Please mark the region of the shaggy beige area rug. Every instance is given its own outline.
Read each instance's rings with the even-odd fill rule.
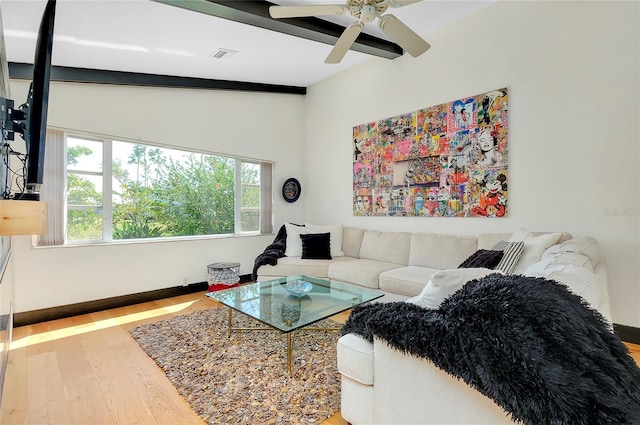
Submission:
[[[179,392],[190,404],[196,413],[210,424],[316,424],[332,416],[340,407],[340,380],[336,365],[336,347],[339,331],[295,331],[292,336],[292,376],[288,374],[286,368],[286,335],[276,331],[235,331],[227,337],[227,308],[220,307],[196,312],[153,323],[142,325],[131,330],[131,334],[144,351],[156,362]],[[234,327],[265,327],[256,321],[237,313],[233,317]],[[315,324],[319,326],[340,327],[337,323],[328,320]]]

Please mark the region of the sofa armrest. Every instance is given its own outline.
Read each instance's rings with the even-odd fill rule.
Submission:
[[[373,355],[374,349],[373,344],[356,334],[346,334],[339,339],[337,347],[337,366],[340,373],[345,376],[364,385],[373,385]]]
[[[430,361],[412,356],[392,348],[382,340],[375,338],[374,343],[374,411],[375,423],[430,424],[509,424],[513,423],[504,411],[489,398],[438,368]]]

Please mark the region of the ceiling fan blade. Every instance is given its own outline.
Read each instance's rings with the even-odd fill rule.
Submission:
[[[340,62],[357,38],[360,33],[364,28],[364,23],[360,22],[355,22],[347,27],[334,46],[330,53],[325,60],[325,63],[330,64],[336,64]]]
[[[387,0],[387,5],[388,3],[389,7],[396,8],[402,7],[415,3],[422,1],[423,0]]]
[[[269,12],[272,18],[283,18],[306,17],[317,16],[338,15],[349,12],[349,9],[344,5],[317,5],[295,6],[282,6],[274,5],[269,7]]]
[[[378,25],[383,32],[410,54],[414,57],[416,57],[426,52],[431,46],[423,39],[401,21],[394,16],[389,14],[388,14],[381,17],[378,22]]]

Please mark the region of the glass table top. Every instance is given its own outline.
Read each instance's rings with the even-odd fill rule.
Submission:
[[[314,323],[351,308],[356,305],[374,300],[383,296],[382,292],[354,285],[302,275],[297,275],[244,285],[228,289],[207,293],[207,296],[235,310],[243,313],[261,322],[284,332],[289,332]],[[298,289],[302,292],[291,292],[287,289]]]

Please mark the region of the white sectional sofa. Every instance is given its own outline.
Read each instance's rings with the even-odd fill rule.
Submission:
[[[345,226],[342,229],[342,239],[341,246],[344,256],[335,256],[330,260],[304,259],[299,256],[281,257],[276,265],[264,265],[258,268],[258,281],[293,275],[303,274],[340,281],[380,290],[386,294],[384,301],[397,300],[404,300],[420,293],[433,273],[442,269],[455,268],[477,249],[478,238],[470,236],[446,235],[427,233],[383,232],[353,227]],[[497,236],[492,239],[501,240]]]
[[[407,301],[419,303],[420,297],[432,295],[430,278],[448,274],[447,270],[457,269],[462,262],[478,250],[489,250],[501,241],[524,241],[524,249],[512,273],[557,280],[585,299],[611,323],[605,261],[600,256],[597,242],[587,237],[573,238],[569,233],[547,234],[526,232],[481,234],[477,236],[428,233],[384,232],[340,225],[342,255],[322,260],[309,260],[296,256],[279,258],[277,265],[264,265],[258,268],[258,281],[290,275],[305,274],[377,289],[385,293],[381,301]],[[338,369],[342,376],[341,403],[341,416],[351,424],[488,424],[511,423],[509,417],[490,399],[434,366],[431,362],[398,351],[377,338],[371,343],[356,334],[346,334],[340,338],[338,345]]]
[[[292,251],[298,255],[279,258],[276,265],[262,265],[257,270],[257,280],[262,281],[292,275],[307,275],[344,282],[379,290],[385,294],[381,302],[406,300],[420,294],[434,273],[442,270],[455,269],[466,259],[478,250],[491,249],[500,241],[508,241],[513,238],[525,240],[527,235],[540,236],[541,232],[530,234],[523,229],[515,233],[487,233],[476,236],[417,232],[387,232],[348,226],[326,226],[319,229],[332,230],[332,251],[343,254],[327,259],[302,259],[299,249]],[[545,250],[552,252],[562,248],[554,248],[573,239],[570,233],[553,233],[558,239],[552,238],[530,244],[525,241],[525,250],[512,273],[522,273],[540,261]],[[590,290],[598,289],[596,296],[598,304],[593,307],[599,309],[607,319],[611,320],[608,295],[605,262],[597,260],[596,265],[584,269],[585,273],[598,275],[597,285],[591,285]],[[587,253],[594,258],[599,257],[597,245],[592,248],[582,246],[573,250],[593,249],[594,253]],[[535,273],[546,278],[551,270],[540,270]],[[339,249],[334,240],[334,236],[340,238]],[[286,241],[291,245],[291,238],[290,234]],[[581,271],[576,267],[575,272]]]

